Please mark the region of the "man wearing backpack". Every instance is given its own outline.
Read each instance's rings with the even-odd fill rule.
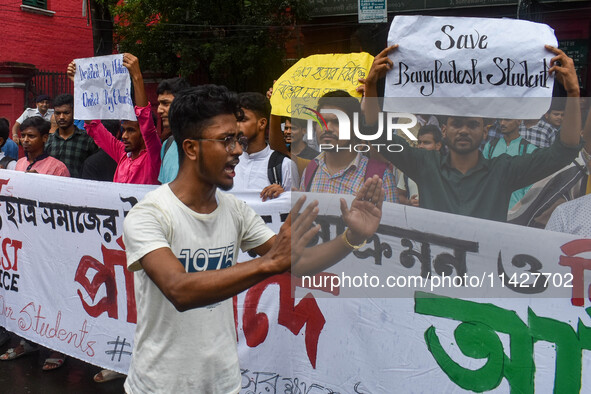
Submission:
[[[510,156],[523,156],[524,154],[533,152],[537,147],[526,140],[521,136],[521,132],[524,128],[522,121],[515,119],[500,119],[499,122],[502,139],[497,137],[487,142],[483,150],[483,155],[485,159],[490,159],[495,158],[503,154],[507,154]],[[529,185],[512,193],[509,205],[509,210],[524,196],[531,186]]]
[[[269,101],[261,93],[248,92],[239,94],[239,103],[244,115],[243,119],[239,122],[240,129],[248,139],[248,147],[239,158],[239,162],[235,169],[236,175],[233,190],[238,192],[251,191],[260,192],[260,196],[263,201],[276,198],[285,191],[291,190],[292,181],[291,176],[291,168],[292,164],[288,157],[279,152],[272,150],[266,141],[266,132],[271,110]]]
[[[168,183],[174,180],[178,174],[179,164],[178,148],[171,133],[170,128],[168,114],[170,106],[176,95],[181,91],[190,87],[189,83],[183,78],[178,77],[164,80],[157,86],[157,93],[158,107],[157,111],[162,121],[162,135],[161,164],[160,172],[157,180],[163,184]]]
[[[367,157],[350,148],[352,140],[339,140],[339,124],[335,114],[324,113],[323,117],[326,122],[326,127],[316,132],[319,144],[327,146],[331,145],[336,148],[332,150],[323,150],[315,159],[311,160],[303,173],[300,187],[302,191],[344,194],[356,194],[366,180],[376,175],[382,179],[385,192],[385,201],[395,202],[395,185],[393,172],[391,164]],[[344,91],[338,90],[326,94],[319,99],[317,108],[319,112],[322,108],[342,110],[352,119],[354,113],[361,114],[360,102]]]

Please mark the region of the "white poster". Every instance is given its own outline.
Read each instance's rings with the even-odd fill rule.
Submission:
[[[399,44],[398,49],[389,54],[394,67],[386,76],[385,110],[390,111],[431,114],[526,119],[539,118],[549,107],[552,94],[554,77],[547,74],[553,54],[544,45],[558,46],[553,30],[549,26],[528,21],[509,19],[414,16],[396,16],[392,22],[388,38],[388,45]]]
[[[136,120],[131,93],[131,81],[128,69],[123,64],[123,54],[80,59],[75,59],[76,67],[76,72],[74,80],[74,118],[82,120],[108,119],[121,120]]]

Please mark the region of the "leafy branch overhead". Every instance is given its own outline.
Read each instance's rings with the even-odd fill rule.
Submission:
[[[307,18],[308,0],[201,0],[197,1],[173,0],[97,0],[108,5],[114,19],[115,41],[119,46],[119,51],[131,52],[140,59],[143,69],[162,73],[168,76],[180,75],[190,78],[195,75],[200,80],[221,84],[240,91],[251,90],[263,91],[284,71],[282,62],[285,42],[295,35],[295,21]]]

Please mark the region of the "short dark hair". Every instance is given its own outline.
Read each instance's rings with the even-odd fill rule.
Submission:
[[[208,84],[183,90],[178,93],[171,105],[169,113],[169,119],[172,134],[177,145],[180,162],[184,158],[183,141],[187,139],[196,139],[201,137],[203,131],[210,123],[211,119],[219,115],[230,114],[236,116],[237,120],[241,120],[243,116],[243,112],[240,108],[236,93],[230,91],[224,86]]]
[[[491,125],[495,122],[495,118],[489,118],[480,116],[476,116],[446,115],[441,115],[437,116],[437,118],[441,126],[442,125],[446,125],[450,117],[451,118],[470,118],[468,117],[477,118],[482,118],[483,122],[483,127],[486,128],[486,127]]]
[[[190,87],[190,85],[184,78],[178,77],[174,77],[176,78],[166,79],[160,82],[158,86],[156,91],[157,95],[160,95],[168,92],[175,96],[179,92]]]
[[[287,118],[290,120],[292,127],[294,126],[298,128],[306,128],[307,126],[307,120],[302,119],[298,118]]]
[[[57,107],[65,105],[70,105],[73,109],[74,105],[74,98],[72,94],[66,93],[67,94],[62,94],[57,96],[53,101],[53,104],[54,108]]]
[[[440,130],[437,126],[433,125],[423,125],[419,130],[418,135],[419,137],[427,134],[431,134],[433,137],[435,143],[442,142],[442,134]]]
[[[0,138],[3,138],[3,143],[0,147],[4,146],[4,145],[9,137],[9,124],[8,120],[4,118],[0,118]]]
[[[239,104],[241,108],[249,110],[255,113],[258,118],[264,118],[269,119],[271,111],[271,106],[269,101],[263,94],[255,92],[243,92],[238,95],[239,100]]]
[[[34,116],[26,119],[20,126],[20,130],[21,132],[29,128],[33,128],[37,130],[41,136],[48,134],[50,130],[51,126],[50,122],[45,120],[39,116]]]
[[[50,97],[48,95],[44,94],[39,94],[41,95],[38,95],[35,102],[38,103],[47,100],[47,101],[51,101]]]
[[[353,97],[347,92],[343,90],[337,90],[325,93],[318,101],[317,109],[320,110],[321,108],[330,106],[340,108],[352,119],[354,113],[361,113],[361,108],[359,100]]]
[[[116,139],[121,129],[121,122],[118,120],[102,120],[103,125]]]

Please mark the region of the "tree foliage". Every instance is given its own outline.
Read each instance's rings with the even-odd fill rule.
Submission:
[[[131,52],[139,58],[143,68],[169,76],[181,75],[195,81],[222,84],[238,91],[264,91],[283,71],[284,44],[292,32],[296,20],[307,16],[307,0],[173,0],[101,0],[108,3],[114,19],[115,40],[119,47],[119,52]]]

